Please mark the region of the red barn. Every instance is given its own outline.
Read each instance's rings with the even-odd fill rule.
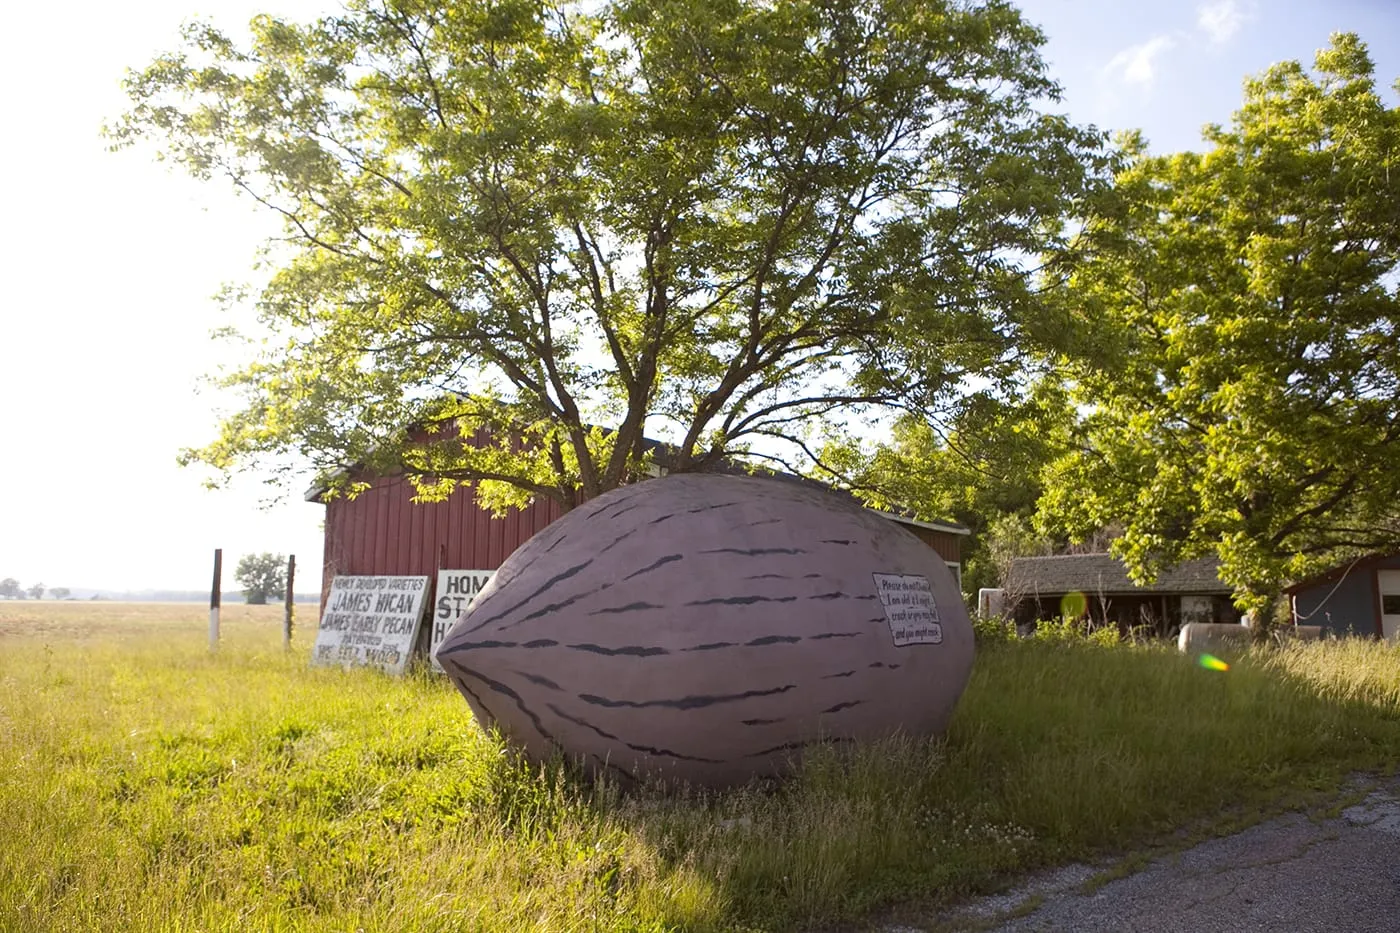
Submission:
[[[561,506],[553,500],[541,498],[529,506],[498,519],[477,503],[473,488],[459,487],[443,502],[414,504],[415,486],[404,476],[377,478],[368,489],[352,499],[342,496],[325,500],[323,487],[312,488],[305,496],[308,501],[325,503],[322,602],[335,575],[426,575],[435,581],[437,569],[493,570],[530,537],[564,514]],[[960,540],[971,532],[966,527],[948,522],[924,522],[885,512],[878,512],[916,535],[941,556],[961,583]]]

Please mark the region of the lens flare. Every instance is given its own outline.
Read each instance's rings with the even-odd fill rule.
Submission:
[[[1202,654],[1198,660],[1200,666],[1208,670],[1219,671],[1223,672],[1229,670],[1229,664],[1209,654]]]
[[[1068,592],[1062,598],[1060,604],[1060,614],[1062,618],[1077,619],[1083,616],[1087,610],[1087,598],[1083,592]]]

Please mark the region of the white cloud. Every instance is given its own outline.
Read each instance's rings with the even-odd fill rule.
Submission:
[[[1103,76],[1125,82],[1149,86],[1153,83],[1155,76],[1155,60],[1163,53],[1173,48],[1176,43],[1170,36],[1162,35],[1153,38],[1143,43],[1126,48],[1115,55],[1103,69]]]
[[[1246,22],[1253,18],[1255,10],[1253,0],[1213,0],[1200,5],[1197,10],[1197,25],[1214,43],[1221,44],[1230,40]]]

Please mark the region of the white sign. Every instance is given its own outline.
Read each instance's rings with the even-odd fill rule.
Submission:
[[[941,644],[943,637],[938,612],[928,578],[918,575],[876,574],[872,576],[896,646],[901,647],[917,644]]]
[[[438,573],[436,596],[431,624],[429,656],[434,670],[443,671],[436,658],[436,651],[443,641],[447,632],[461,615],[465,613],[476,596],[495,574],[495,570],[460,570],[440,569]]]
[[[420,629],[429,578],[425,576],[335,576],[320,624],[312,656],[312,665],[373,666],[395,674],[403,674]]]

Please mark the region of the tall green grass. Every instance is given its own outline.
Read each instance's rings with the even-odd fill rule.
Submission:
[[[186,624],[69,639],[56,627],[42,637],[0,637],[0,930],[787,930],[851,921],[908,901],[932,908],[992,887],[1013,872],[1107,851],[1120,852],[1228,809],[1246,815],[1338,784],[1353,770],[1394,770],[1400,763],[1400,651],[1371,643],[1306,644],[1242,656],[1228,673],[1209,672],[1169,650],[1045,642],[992,644],[983,649],[950,732],[944,741],[894,739],[869,748],[816,753],[790,783],[723,794],[631,792],[574,781],[563,766],[532,767],[473,724],[465,704],[446,682],[427,673],[396,680],[372,673],[307,669],[305,652],[283,655],[272,614],[231,629],[217,657],[206,652],[197,614]]]

